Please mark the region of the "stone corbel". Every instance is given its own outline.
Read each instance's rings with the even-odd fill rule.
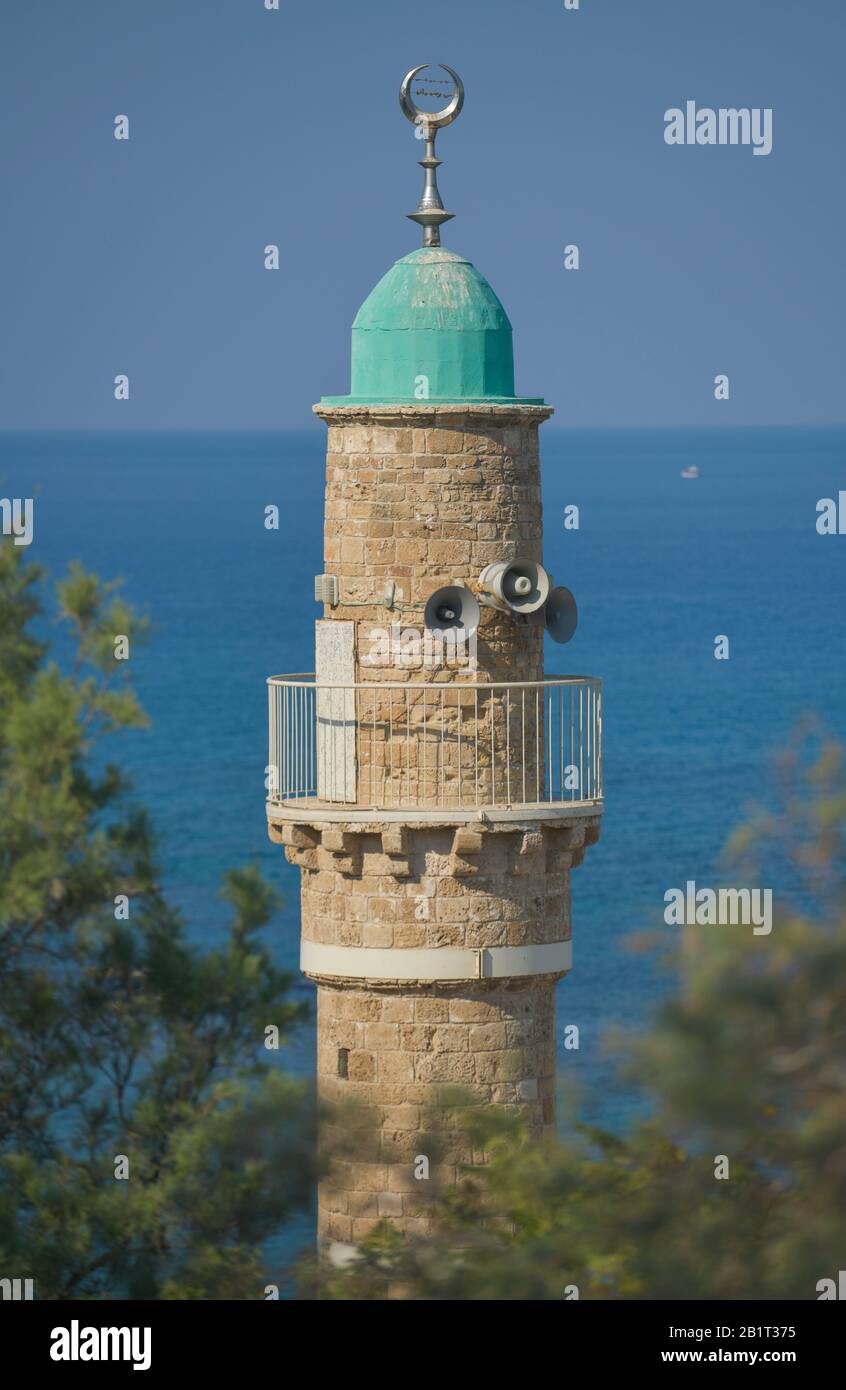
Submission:
[[[289,822],[268,823],[268,832],[271,842],[284,846],[286,860],[304,871],[315,871],[317,867],[317,846],[320,838],[315,831]]]
[[[540,874],[543,870],[542,857],[544,853],[544,839],[543,832],[539,830],[531,830],[523,833],[520,839],[518,850],[513,862],[513,872],[518,875]]]
[[[346,876],[355,876],[360,873],[361,863],[361,835],[353,832],[331,828],[327,828],[322,831],[318,853],[318,863],[320,868],[336,872]]]
[[[410,849],[410,837],[407,828],[398,824],[391,824],[383,827],[381,833],[382,852],[389,859],[389,872],[393,877],[402,878],[411,876],[411,866],[409,861]]]
[[[478,872],[477,857],[481,854],[483,846],[483,832],[460,826],[454,833],[451,856],[451,873],[457,877],[463,877],[470,876]]]

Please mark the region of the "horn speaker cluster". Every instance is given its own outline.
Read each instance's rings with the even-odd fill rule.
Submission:
[[[464,630],[470,635],[477,630],[480,619],[480,604],[495,608],[512,616],[515,620],[537,625],[543,624],[554,642],[564,644],[571,640],[577,628],[578,612],[576,601],[570,590],[563,586],[553,587],[553,580],[542,565],[534,561],[519,558],[508,561],[499,561],[487,566],[479,576],[480,594],[478,600],[465,585],[457,584],[438,589],[430,597],[425,607],[424,622],[429,630]]]

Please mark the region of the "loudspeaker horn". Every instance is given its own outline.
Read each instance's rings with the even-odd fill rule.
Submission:
[[[569,642],[575,634],[578,622],[578,611],[576,601],[571,591],[562,585],[552,590],[544,606],[544,619],[547,632],[554,642],[562,644]]]
[[[424,621],[426,628],[432,631],[443,631],[464,629],[470,635],[477,630],[480,619],[480,608],[477,599],[469,589],[462,585],[450,585],[436,590],[429,598],[425,606]]]
[[[509,561],[499,561],[487,566],[480,576],[479,583],[488,595],[487,601],[483,596],[482,601],[521,616],[528,616],[542,609],[549,595],[551,584],[549,575],[541,564],[520,558]]]

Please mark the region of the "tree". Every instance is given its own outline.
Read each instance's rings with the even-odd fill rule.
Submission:
[[[142,642],[148,629],[116,592],[77,565],[57,588],[59,616],[69,629],[74,655],[72,671],[63,674],[32,630],[42,611],[43,574],[10,543],[0,544],[0,1272],[9,1277],[33,1277],[38,1298],[261,1298],[264,1286],[261,1247],[311,1192],[314,1117],[306,1088],[283,1075],[263,1046],[266,1027],[276,1025],[283,1040],[305,1012],[288,998],[290,977],[276,968],[259,936],[276,908],[276,896],[253,866],[226,873],[222,892],[232,911],[232,925],[221,949],[203,950],[188,943],[181,915],[168,905],[158,881],[153,837],[147,815],[133,804],[126,776],[103,752],[112,736],[147,723],[126,675],[130,662],[115,659],[117,635]]]
[[[830,1293],[846,1254],[846,790],[842,751],[812,724],[802,728],[778,763],[772,806],[752,814],[727,846],[733,884],[774,886],[774,925],[769,936],[738,925],[678,928],[671,958],[676,984],[646,1034],[625,1040],[630,1075],[651,1101],[651,1115],[622,1137],[575,1125],[568,1140],[532,1141],[519,1115],[475,1108],[467,1112],[478,1145],[490,1158],[486,1166],[468,1171],[459,1187],[440,1195],[432,1237],[407,1243],[385,1227],[377,1231],[348,1270],[324,1273],[323,1295],[332,1298],[385,1297],[497,1299],[814,1299]]]

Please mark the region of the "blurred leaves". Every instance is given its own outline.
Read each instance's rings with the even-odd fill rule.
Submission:
[[[145,812],[130,802],[124,772],[100,756],[101,739],[147,723],[127,677],[132,662],[115,660],[115,635],[128,636],[132,653],[149,631],[115,591],[76,565],[57,588],[59,615],[74,639],[73,670],[60,672],[30,628],[41,613],[42,574],[12,544],[0,544],[0,1269],[11,1276],[35,1277],[39,1298],[260,1298],[265,1283],[260,1248],[310,1196],[313,1182],[314,1110],[306,1088],[287,1079],[263,1044],[265,1029],[273,1023],[284,1040],[306,1011],[289,999],[290,977],[276,968],[260,937],[279,903],[254,866],[225,873],[222,892],[231,910],[231,926],[221,946],[201,950],[187,941],[184,923],[160,891],[152,830]],[[115,1158],[123,1153],[129,1161],[129,1180],[115,1180]],[[129,919],[114,915],[117,895],[129,898]]]

